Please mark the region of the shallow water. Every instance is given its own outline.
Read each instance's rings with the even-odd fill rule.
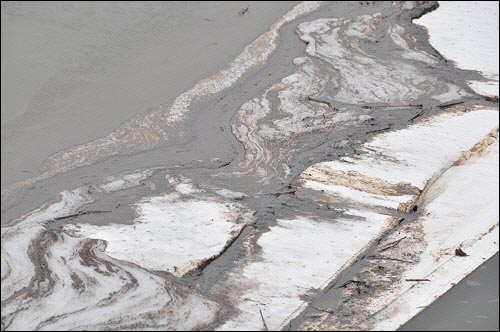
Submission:
[[[399,331],[447,331],[451,330],[464,331],[480,331],[484,330],[489,331],[497,331],[499,328],[499,276],[498,272],[499,262],[499,255],[497,254],[490,259],[436,301],[429,307],[402,327]]]

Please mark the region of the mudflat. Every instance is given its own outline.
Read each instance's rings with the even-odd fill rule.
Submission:
[[[457,65],[432,42],[437,33],[414,22],[440,10],[436,2],[194,2],[2,3],[2,329],[150,329],[195,330],[205,329],[292,330],[397,329],[428,306],[422,317],[445,315],[439,305],[453,308],[468,291],[459,280],[476,289],[489,290],[488,282],[497,282],[490,266],[498,266],[498,259],[489,260],[480,282],[466,276],[498,251],[498,97],[475,90],[478,81],[492,87],[496,76]],[[498,316],[498,294],[487,302],[477,300],[479,311],[457,308],[469,327],[491,328]],[[428,329],[430,321],[417,318],[407,326]],[[432,302],[451,288],[445,301]],[[496,51],[490,44],[483,52]]]

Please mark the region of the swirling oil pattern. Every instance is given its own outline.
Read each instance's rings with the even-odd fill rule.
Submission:
[[[307,2],[299,2],[218,71],[200,81],[168,103],[136,115],[105,136],[60,151],[46,159],[36,176],[2,187],[1,270],[2,330],[300,330],[396,329],[482,263],[482,258],[498,252],[498,171],[498,99],[478,95],[466,85],[469,80],[481,80],[481,73],[458,69],[429,44],[428,32],[412,20],[439,8],[435,2]],[[457,247],[470,255],[464,258],[454,254]],[[239,12],[243,18],[251,8]]]

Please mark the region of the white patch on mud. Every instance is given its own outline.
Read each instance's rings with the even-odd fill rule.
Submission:
[[[378,14],[358,16],[354,19],[334,18],[325,18],[299,24],[298,31],[301,39],[307,43],[306,52],[309,56],[323,60],[339,73],[332,73],[329,81],[337,90],[333,99],[346,103],[364,104],[371,103],[406,104],[433,90],[439,85],[441,91],[461,91],[458,87],[450,89],[450,85],[443,84],[435,78],[425,75],[415,66],[402,60],[386,59],[373,56],[363,48],[366,43],[375,43],[388,32],[395,45],[399,47],[404,58],[433,63],[434,59],[424,52],[416,50],[410,50],[408,43],[404,38],[405,31],[400,25],[394,24],[384,31],[380,28],[384,18],[383,14]],[[450,99],[459,99],[458,94]]]
[[[484,152],[448,169],[429,189],[423,198],[425,215],[415,222],[423,223],[424,236],[428,245],[420,257],[420,262],[408,270],[402,280],[416,278],[431,280],[419,283],[414,286],[410,283],[403,283],[397,291],[378,300],[389,306],[375,316],[373,330],[395,330],[427,306],[498,251],[499,191],[499,145],[497,135],[494,143]],[[455,257],[455,248],[460,248],[470,256],[464,257]]]
[[[144,170],[146,171],[132,173],[120,176],[114,176],[107,179],[109,182],[99,186],[99,188],[109,193],[134,187],[139,185],[142,181],[146,179],[152,175],[152,170]]]
[[[62,191],[60,201],[45,205],[2,228],[2,330],[61,330],[76,329],[89,330],[128,329],[136,326],[147,328],[162,326],[171,330],[191,330],[214,319],[219,308],[218,304],[199,295],[195,289],[177,285],[167,278],[149,272],[138,265],[170,271],[175,263],[180,268],[173,272],[180,275],[196,267],[203,259],[213,257],[235,236],[241,231],[247,217],[235,203],[227,204],[210,197],[203,200],[189,199],[179,192],[142,201],[136,205],[140,215],[133,225],[93,226],[85,224],[76,226],[67,224],[63,227],[70,233],[51,230],[49,224],[53,221],[79,212],[83,206],[94,201],[86,186],[70,191]],[[127,181],[117,182],[106,188],[112,191],[121,189],[141,176],[133,176]],[[193,185],[185,178],[171,178],[178,184]],[[108,238],[108,243],[100,239],[95,238]],[[75,237],[75,233],[88,237]]]
[[[485,81],[487,82],[479,81],[471,81],[467,83],[471,88],[472,89],[479,94],[489,97],[494,97],[499,95],[499,86],[498,82],[492,81]]]
[[[386,276],[363,272],[363,281],[372,288],[367,287],[365,298],[351,297],[348,292],[344,294],[343,310],[349,309],[358,314],[351,324],[337,321],[340,316],[321,315],[321,319],[308,321],[301,328],[309,329],[346,328],[355,324],[363,329],[370,328],[377,330],[395,330],[451,287],[452,282],[456,283],[498,250],[498,245],[490,234],[498,234],[499,197],[498,152],[498,111],[475,106],[469,106],[462,108],[450,109],[449,113],[434,116],[407,128],[378,135],[365,144],[359,155],[343,160],[316,164],[308,168],[301,176],[303,185],[310,190],[325,192],[329,203],[342,202],[342,206],[348,205],[365,207],[360,211],[376,211],[381,208],[391,208],[409,212],[408,208],[418,201],[422,216],[391,233],[378,248],[377,254],[384,259],[399,259],[397,266],[385,260],[384,269],[402,272],[401,277],[379,289],[376,285],[386,282]],[[461,248],[472,256],[466,257],[455,257],[456,248]],[[399,241],[404,241],[385,253],[385,249]],[[430,279],[422,282],[404,281],[407,279]],[[422,240],[413,243],[420,235]]]
[[[216,257],[241,231],[248,219],[241,206],[234,203],[226,203],[214,200],[195,199],[187,199],[178,194],[170,194],[163,196],[153,197],[142,201],[136,205],[138,216],[131,225],[114,224],[103,226],[82,224],[77,228],[68,225],[65,229],[74,229],[74,235],[81,237],[99,239],[107,241],[106,252],[109,256],[134,263],[148,269],[166,271],[181,276],[195,268],[199,267],[204,261]]]
[[[1,228],[1,270],[2,280],[1,287],[2,299],[9,297],[24,287],[28,287],[35,274],[34,266],[29,256],[28,252],[31,241],[44,231],[43,224],[50,220],[77,212],[80,207],[94,201],[91,197],[87,195],[87,189],[83,187],[74,190],[62,192],[60,201],[43,206],[13,222],[14,225]]]
[[[158,276],[131,264],[114,260],[103,254],[104,242],[75,238],[62,233],[56,235],[52,232],[40,232],[43,248],[34,254],[40,256],[40,275],[34,279],[34,284],[29,291],[23,290],[9,298],[2,292],[2,331],[6,326],[10,330],[114,330],[130,329],[135,326],[146,328],[156,328],[160,326],[173,330],[195,329],[200,324],[214,318],[218,308],[217,304],[200,296],[196,292],[177,289],[171,281]],[[20,281],[18,273],[7,276],[8,284]],[[15,272],[26,272],[16,261]]]
[[[221,287],[234,290],[230,293],[231,300],[240,312],[221,326],[219,330],[264,330],[263,322],[259,310],[261,310],[269,330],[278,330],[282,328],[305,307],[306,303],[302,297],[313,291],[325,287],[343,267],[348,265],[352,259],[388,226],[388,216],[378,215],[374,218],[339,219],[334,221],[315,221],[306,217],[301,217],[291,220],[278,220],[278,224],[272,227],[258,239],[257,244],[261,249],[261,253],[232,272]]]
[[[430,35],[430,43],[445,57],[454,61],[459,68],[480,71],[489,82],[474,81],[470,83],[471,88],[480,94],[498,96],[499,64],[499,4],[495,1],[439,1],[439,8],[414,21],[416,23],[426,27]]]
[[[360,149],[362,153],[351,158],[344,158],[338,161],[334,161],[317,164],[333,170],[345,172],[354,171],[370,177],[396,184],[402,182],[406,182],[421,189],[435,176],[447,168],[465,152],[498,125],[498,111],[485,109],[473,111],[449,113],[433,117],[404,129],[378,135]],[[304,173],[308,173],[307,169]]]
[[[248,196],[247,194],[240,192],[238,192],[223,188],[219,188],[221,189],[213,189],[213,190],[216,194],[225,198],[231,199],[234,200],[241,200]]]
[[[405,203],[414,198],[412,195],[400,195],[396,196],[384,195],[380,195],[369,193],[359,190],[350,188],[345,186],[331,185],[311,180],[306,180],[303,187],[319,191],[323,191],[336,196],[340,199],[344,199],[348,198],[353,203],[371,206],[379,206],[396,209],[398,208],[400,204]]]

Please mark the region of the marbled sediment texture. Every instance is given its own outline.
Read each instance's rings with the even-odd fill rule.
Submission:
[[[496,130],[498,123],[498,106],[468,90],[465,80],[474,76],[452,67],[430,47],[422,31],[410,21],[431,8],[433,3],[356,3],[356,9],[342,3],[303,2],[294,7],[220,71],[194,85],[171,104],[131,119],[106,137],[59,152],[42,165],[42,175],[2,188],[2,200],[18,203],[16,195],[27,188],[65,188],[60,198],[46,197],[46,203],[31,212],[26,212],[2,226],[2,329],[212,329],[351,328],[356,325],[367,329],[393,317],[392,329],[416,313],[412,308],[396,313],[391,309],[401,296],[411,302],[422,293],[426,299],[447,289],[444,285],[435,285],[421,293],[409,294],[400,279],[414,277],[417,270],[430,274],[438,263],[425,258],[460,245],[490,256],[496,246],[480,240],[491,235],[498,220],[497,209],[481,215],[481,222],[467,223],[475,209],[487,210],[498,201],[498,192],[486,202],[456,196],[462,184],[453,179],[480,177],[478,189],[470,194],[477,198],[490,190],[489,174],[499,166],[490,160],[498,154]],[[447,226],[458,225],[449,243],[442,242],[443,230],[433,227],[433,218],[446,218]],[[196,154],[181,157],[197,144],[207,148],[211,160],[201,159]],[[480,262],[470,259],[466,269],[457,270],[456,278],[464,275]],[[224,147],[232,153],[225,160],[215,157]],[[460,216],[448,216],[448,210],[463,208]],[[472,235],[472,243],[465,243],[459,236]],[[102,177],[94,174],[117,167]],[[157,163],[155,157],[169,162],[164,166]],[[274,79],[276,68],[285,69]],[[438,262],[450,261],[448,253]],[[203,132],[215,130],[221,137]],[[289,60],[290,67],[279,66]]]

